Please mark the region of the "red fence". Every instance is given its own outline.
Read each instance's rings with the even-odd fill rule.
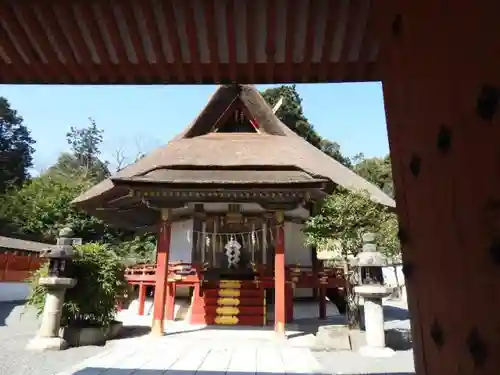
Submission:
[[[0,282],[22,282],[27,280],[32,272],[38,269],[43,264],[44,260],[38,257],[38,253],[31,253],[31,255],[19,255],[9,252],[0,253]]]
[[[311,266],[290,265],[286,265],[285,269],[286,279],[296,287],[301,288],[344,288],[346,284],[342,268],[329,267],[325,267],[320,270],[314,271]],[[169,264],[168,271],[168,281],[177,283],[178,285],[185,284],[199,283],[203,278],[204,268],[200,265],[194,265],[190,263],[184,263],[174,262]],[[136,284],[155,285],[156,264],[145,264],[132,267],[126,269],[125,276],[130,284]],[[264,265],[257,265],[255,269],[258,281],[270,288],[274,288],[274,270]]]

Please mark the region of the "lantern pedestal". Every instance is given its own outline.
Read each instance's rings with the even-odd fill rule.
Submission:
[[[47,291],[41,325],[36,337],[29,342],[27,349],[32,350],[65,350],[68,346],[67,342],[59,336],[60,328],[60,322],[66,289],[76,286],[76,279],[61,277],[45,277],[40,279],[39,284],[46,287]]]
[[[380,285],[362,285],[354,287],[354,292],[364,298],[364,312],[366,339],[366,346],[361,347],[359,351],[362,355],[370,357],[389,357],[393,355],[394,351],[386,346],[385,341],[384,318],[382,298],[389,296],[392,293],[393,289]]]

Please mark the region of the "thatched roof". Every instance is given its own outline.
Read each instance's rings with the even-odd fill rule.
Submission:
[[[366,190],[374,201],[387,206],[395,206],[394,201],[377,187],[362,178],[297,135],[278,119],[255,87],[251,85],[225,85],[219,87],[199,116],[189,126],[166,145],[155,150],[141,159],[120,171],[114,176],[99,183],[74,200],[74,203],[84,208],[97,204],[105,196],[116,196],[113,192],[120,181],[140,180],[159,183],[165,182],[174,183],[229,183],[245,179],[258,183],[260,178],[267,183],[299,182],[309,178],[315,180],[327,180],[351,190]],[[259,126],[259,133],[215,133],[210,131],[235,100],[243,104],[252,118]],[[234,170],[247,171],[238,175]],[[257,171],[261,177],[256,176]]]

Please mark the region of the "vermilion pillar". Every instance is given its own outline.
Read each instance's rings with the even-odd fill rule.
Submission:
[[[174,320],[175,316],[175,293],[176,287],[175,283],[171,282],[173,283],[168,283],[166,293],[166,320]]]
[[[284,219],[284,215],[282,211],[276,212],[276,233],[274,274],[275,284],[274,318],[275,324],[275,331],[284,334],[285,332],[286,310],[286,294],[285,285],[286,281],[285,272],[285,254]]]
[[[469,374],[491,375],[500,373],[500,190],[500,1],[421,0],[417,1],[391,1],[380,5],[381,12],[380,25],[382,46],[379,52],[379,66],[383,67],[383,86],[400,228],[399,236],[403,247],[403,259],[409,305],[412,322],[416,372],[420,375]]]
[[[156,275],[154,299],[152,333],[154,335],[160,336],[164,334],[164,321],[167,301],[166,300],[168,269],[168,265],[171,237],[171,225],[168,210],[162,209],[162,218],[159,228],[157,244],[157,250]]]
[[[138,296],[139,302],[138,315],[142,316],[143,315],[144,315],[145,306],[146,292],[146,286],[142,281],[139,285],[139,291]]]

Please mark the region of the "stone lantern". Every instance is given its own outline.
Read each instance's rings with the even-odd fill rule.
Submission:
[[[71,274],[72,260],[75,255],[75,250],[73,246],[74,239],[72,237],[73,234],[70,228],[63,228],[60,232],[56,245],[44,251],[41,256],[49,259],[49,277],[62,279],[63,278],[69,278]]]
[[[59,336],[61,314],[66,290],[75,286],[77,280],[71,277],[72,264],[75,254],[73,233],[70,228],[65,228],[60,231],[56,246],[52,246],[44,251],[40,256],[49,259],[49,273],[47,277],[43,277],[39,279],[39,285],[45,287],[47,291],[43,313],[40,328],[36,336],[28,345],[28,349],[39,350],[62,350],[68,347],[67,342]]]
[[[366,337],[366,346],[360,348],[360,353],[367,356],[376,357],[387,357],[392,355],[395,351],[385,346],[384,318],[382,298],[389,296],[393,292],[393,288],[384,286],[383,273],[383,267],[387,265],[387,260],[377,249],[375,242],[375,234],[371,233],[367,233],[362,236],[363,242],[362,250],[353,260],[352,265],[357,269],[360,285],[354,287],[354,292],[363,298],[364,304],[364,314]]]

